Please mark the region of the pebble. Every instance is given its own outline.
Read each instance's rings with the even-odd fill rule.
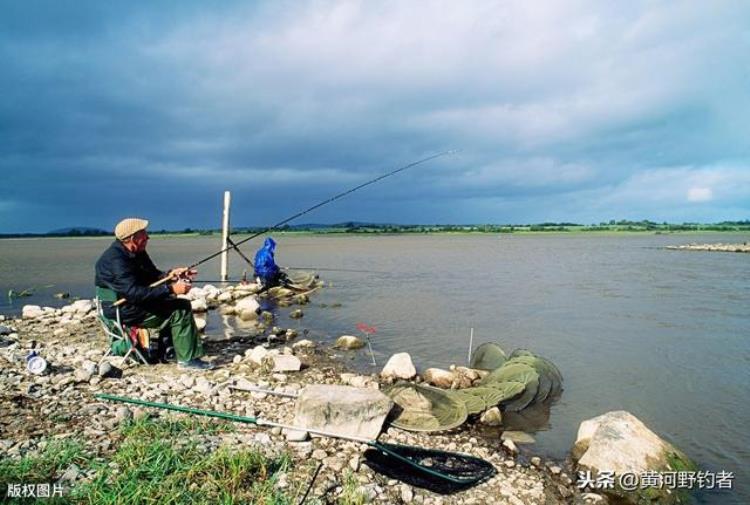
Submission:
[[[331,456],[323,459],[324,465],[332,470],[337,473],[341,472],[346,464],[346,461],[341,458],[337,456]]]
[[[507,449],[510,454],[514,455],[518,453],[518,449],[514,442],[512,440],[508,439],[502,442],[503,447]]]
[[[361,463],[361,459],[359,455],[356,455],[349,460],[348,465],[354,472],[358,472],[360,468]]]
[[[319,449],[317,449],[312,452],[312,458],[321,461],[325,459],[328,456],[325,450]]]
[[[409,503],[413,501],[414,495],[412,488],[408,485],[403,482],[400,486],[400,494],[401,500],[405,503]]]
[[[123,407],[118,407],[115,413],[115,420],[119,423],[132,418],[133,414],[128,407],[122,406]]]
[[[100,377],[107,377],[112,373],[113,369],[112,365],[109,362],[105,361],[99,364],[99,373]]]

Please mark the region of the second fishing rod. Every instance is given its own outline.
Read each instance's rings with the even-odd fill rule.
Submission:
[[[231,249],[239,250],[238,246],[244,243],[268,232],[276,229],[308,213],[356,191],[370,185],[413,167],[432,160],[455,153],[457,150],[448,150],[421,159],[410,163],[387,173],[381,175],[371,180],[349,189],[295,214],[292,216],[236,242],[230,241],[230,245],[212,254],[187,267],[190,271],[191,270]],[[150,287],[155,287],[172,280],[172,277],[167,276],[151,284]],[[123,298],[114,303],[118,305],[124,304],[126,300]]]

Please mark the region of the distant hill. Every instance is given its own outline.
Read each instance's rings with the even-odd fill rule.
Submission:
[[[70,227],[62,228],[54,230],[47,232],[47,235],[107,235],[111,233],[109,232],[98,228],[79,226],[74,227]]]

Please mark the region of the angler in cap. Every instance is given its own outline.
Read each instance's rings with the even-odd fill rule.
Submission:
[[[149,221],[136,218],[127,218],[117,224],[114,232],[116,239],[97,261],[95,268],[95,284],[99,287],[109,289],[117,293],[118,298],[123,298],[127,301],[120,309],[120,316],[123,323],[144,328],[160,328],[166,325],[170,330],[177,361],[182,368],[209,369],[213,365],[199,359],[204,353],[189,301],[175,296],[188,293],[191,287],[188,277],[196,272],[180,266],[167,272],[159,271],[145,251],[149,237],[146,229]],[[105,317],[115,319],[115,309],[112,303],[103,305]],[[167,276],[174,281],[151,287],[152,283]]]

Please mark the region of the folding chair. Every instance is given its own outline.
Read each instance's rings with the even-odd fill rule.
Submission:
[[[102,302],[116,302],[118,297],[116,292],[107,288],[96,286],[96,294],[95,301],[98,318],[105,335],[109,337],[108,349],[103,358],[105,358],[113,353],[113,347],[119,340],[126,344],[128,349],[122,360],[123,366],[129,358],[137,364],[150,364],[138,349],[138,341],[131,327],[125,325],[121,322],[119,307],[115,307],[116,311],[116,320],[108,319],[104,314]]]

